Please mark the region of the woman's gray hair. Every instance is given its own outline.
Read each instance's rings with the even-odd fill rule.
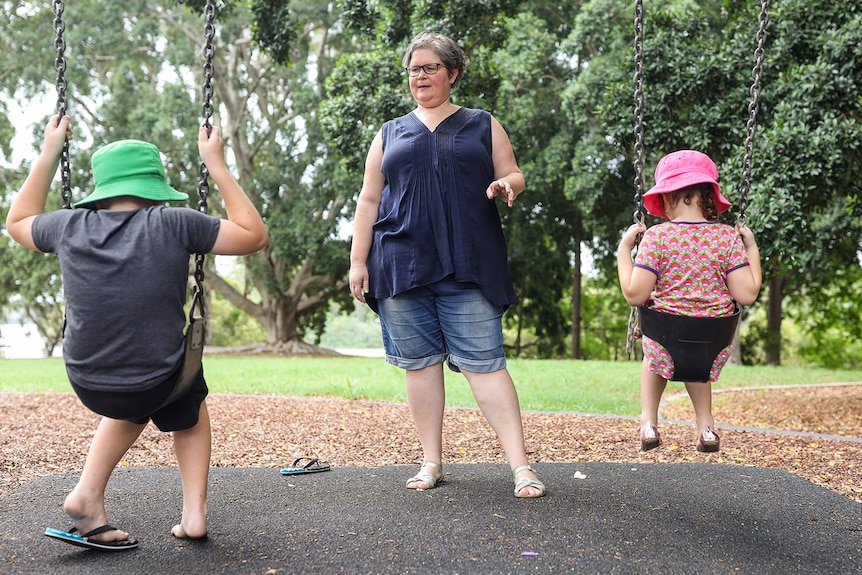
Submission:
[[[454,82],[453,87],[461,80],[469,61],[465,53],[457,43],[451,38],[441,34],[428,31],[423,31],[413,38],[402,59],[402,63],[405,68],[409,67],[414,51],[421,49],[427,49],[436,53],[445,67],[449,70],[450,76],[452,70],[458,70],[458,74]]]

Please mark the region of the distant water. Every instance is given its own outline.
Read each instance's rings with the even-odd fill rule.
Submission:
[[[335,351],[345,355],[365,357],[385,357],[385,352],[381,347],[380,349],[374,348],[336,348]]]
[[[44,357],[43,345],[35,325],[31,324],[22,325],[9,323],[10,324],[0,324],[0,358],[7,359],[35,359]],[[370,357],[381,357],[385,355],[383,349],[373,349],[342,348],[335,350],[340,353],[353,356]],[[55,351],[55,356],[61,356],[61,345]]]
[[[0,358],[9,359],[21,359],[40,358],[44,357],[44,349],[42,341],[34,324],[24,324],[10,323],[8,324],[0,324]],[[55,354],[60,355],[59,345]]]

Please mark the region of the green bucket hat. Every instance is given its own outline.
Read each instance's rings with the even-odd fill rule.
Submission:
[[[95,189],[92,193],[81,201],[76,203],[75,207],[94,208],[96,202],[119,196],[130,196],[162,202],[187,200],[189,196],[170,187],[166,182],[162,160],[157,147],[147,142],[136,140],[122,140],[105,145],[94,153],[91,160]]]

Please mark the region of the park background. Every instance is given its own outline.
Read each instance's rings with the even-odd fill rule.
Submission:
[[[505,316],[507,353],[514,359],[624,360],[629,311],[617,284],[613,254],[621,232],[631,223],[635,193],[633,163],[633,2],[616,0],[506,1],[337,0],[222,2],[216,18],[213,89],[217,115],[228,143],[232,168],[266,219],[272,241],[262,253],[221,264],[208,258],[209,344],[284,355],[319,354],[326,348],[379,348],[379,326],[370,310],[355,307],[346,285],[351,223],[368,143],[383,121],[413,109],[400,57],[415,32],[429,27],[452,35],[466,48],[471,64],[453,96],[456,104],[490,110],[508,131],[528,187],[512,209],[501,208],[518,302]],[[734,360],[742,364],[853,369],[860,363],[862,187],[862,6],[839,1],[783,0],[770,9],[747,215],[759,242],[764,264],[764,288],[758,301],[744,312]],[[18,1],[0,5],[0,210],[5,211],[36,157],[43,126],[55,109],[58,59],[63,61],[68,109],[76,125],[70,149],[73,198],[83,197],[92,186],[88,158],[98,146],[118,138],[151,140],[163,151],[171,185],[195,195],[198,165],[195,142],[201,114],[203,3],[74,0],[64,7],[64,51],[58,54],[50,3]],[[726,197],[738,202],[760,2],[671,0],[645,3],[644,53],[647,186],[656,160],[672,149],[697,148],[717,161]],[[4,234],[0,241],[0,302],[5,322],[35,326],[46,355],[57,355],[63,304],[57,258],[19,249]],[[60,191],[50,198],[50,208],[61,207]],[[219,214],[217,197],[209,212]]]
[[[215,424],[216,466],[278,466],[299,454],[322,454],[337,466],[403,464],[421,457],[404,403],[403,373],[378,358],[320,356],[335,348],[380,348],[379,324],[371,311],[353,304],[346,283],[352,217],[368,143],[382,122],[413,108],[400,55],[415,32],[428,27],[453,35],[464,46],[472,62],[454,95],[455,104],[489,109],[508,131],[528,187],[512,209],[500,208],[519,302],[506,313],[506,346],[523,409],[531,456],[537,461],[698,462],[687,422],[662,424],[668,449],[637,453],[638,365],[624,353],[629,309],[618,289],[613,252],[634,210],[633,1],[403,0],[252,0],[220,3],[214,34],[214,99],[234,172],[265,217],[272,241],[262,253],[242,259],[206,258],[210,356],[205,359]],[[723,370],[715,411],[723,426],[723,452],[706,456],[711,463],[784,469],[860,501],[859,403],[862,270],[860,266],[862,154],[862,5],[842,1],[783,0],[773,3],[768,27],[747,215],[764,257],[765,284],[759,300],[744,312],[734,363]],[[91,188],[90,155],[102,144],[121,138],[149,139],[163,151],[170,185],[194,195],[198,171],[196,136],[201,119],[204,2],[73,0],[64,5],[64,49],[58,54],[51,3],[28,1],[0,2],[0,221],[35,159],[44,125],[56,109],[58,65],[64,71],[68,109],[76,125],[70,151],[72,198],[81,199]],[[698,148],[718,161],[725,195],[736,204],[723,221],[737,217],[752,71],[761,4],[753,1],[646,1],[644,54],[646,183],[658,158],[671,149]],[[93,429],[93,417],[70,394],[61,359],[1,359],[0,491],[79,466],[89,435],[57,433],[58,429]],[[18,340],[24,328],[35,333],[36,356],[60,355],[63,303],[57,259],[15,247],[3,231],[0,241],[0,335]],[[447,409],[447,463],[502,462],[498,446],[473,409]],[[129,456],[131,466],[162,466],[169,451],[166,438],[151,429]],[[464,379],[447,372],[447,406],[476,406]],[[690,419],[675,400],[682,387],[671,383],[663,417]],[[59,185],[49,208],[61,207]],[[216,190],[209,212],[220,213]]]

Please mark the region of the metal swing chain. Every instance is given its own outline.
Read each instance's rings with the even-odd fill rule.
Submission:
[[[642,0],[635,0],[635,53],[634,64],[635,130],[634,159],[635,209],[633,216],[633,223],[643,223],[645,218],[643,213],[644,171],[644,81],[643,58],[643,31],[644,17]]]
[[[634,66],[635,128],[634,161],[635,209],[633,213],[633,223],[642,224],[645,220],[643,209],[644,177],[644,105],[643,34],[644,15],[643,10],[643,0],[635,0],[635,38],[634,42],[635,48]],[[628,323],[626,343],[626,354],[630,359],[634,346],[634,333],[639,320],[637,306],[632,306]]]
[[[214,74],[213,61],[214,57],[215,17],[215,4],[212,0],[208,0],[205,9],[205,41],[203,49],[204,58],[203,73],[204,80],[202,88],[203,100],[202,108],[203,124],[211,134],[212,128],[211,119],[213,115],[214,108],[212,103],[213,91],[212,79]],[[204,254],[195,254],[195,283],[190,315],[190,319],[198,305],[203,316],[204,301],[203,294],[204,266],[205,258]],[[208,209],[207,200],[209,192],[209,173],[203,161],[199,165],[198,201],[197,209],[203,213],[207,213]]]
[[[768,22],[768,16],[769,0],[762,0],[759,18],[759,27],[756,37],[755,62],[752,72],[753,81],[750,90],[751,100],[748,107],[747,134],[745,145],[745,151],[742,176],[740,185],[739,214],[736,221],[737,226],[744,225],[747,221],[746,211],[748,203],[748,195],[750,188],[750,181],[755,131],[758,108],[758,101],[761,90],[762,68],[765,53],[764,46],[766,38],[766,29]]]
[[[57,75],[56,83],[57,97],[57,110],[61,119],[66,113],[67,109],[65,72],[66,68],[65,52],[66,44],[64,37],[65,25],[63,18],[64,6],[64,0],[54,0],[52,6],[55,17],[53,23],[55,34],[54,48],[56,53],[54,64]],[[69,141],[67,137],[64,144],[60,160],[61,184],[61,193],[63,200],[63,207],[71,210],[71,187]]]

